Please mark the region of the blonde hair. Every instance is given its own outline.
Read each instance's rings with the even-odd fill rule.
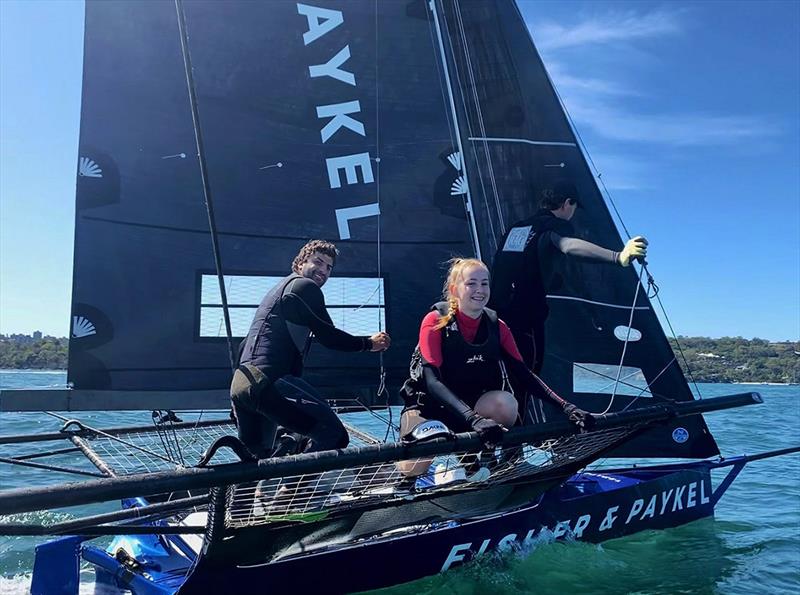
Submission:
[[[487,265],[480,260],[475,258],[460,258],[456,257],[449,261],[450,265],[443,289],[443,298],[448,302],[449,308],[447,314],[441,317],[433,329],[437,330],[441,329],[448,325],[455,315],[458,310],[458,301],[451,291],[451,287],[457,283],[463,275],[463,271],[468,268],[474,266],[478,266],[488,271]]]

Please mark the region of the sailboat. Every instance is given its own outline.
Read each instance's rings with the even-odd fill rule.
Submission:
[[[99,584],[136,593],[261,592],[265,585],[289,585],[302,591],[349,592],[395,584],[449,569],[491,549],[513,547],[543,532],[597,542],[647,529],[671,527],[713,514],[714,505],[748,461],[781,453],[723,459],[700,413],[761,402],[756,392],[696,401],[654,312],[645,271],[567,263],[561,286],[549,295],[548,350],[542,377],[559,393],[589,411],[605,413],[592,431],[582,433],[546,410],[538,411],[543,423],[511,430],[502,444],[513,455],[483,483],[442,482],[403,491],[395,461],[435,456],[457,469],[460,458],[481,447],[473,433],[412,445],[391,442],[351,424],[352,448],[243,463],[225,436],[236,433],[230,418],[183,421],[176,411],[227,409],[231,370],[257,304],[308,238],[331,238],[342,251],[336,274],[325,286],[326,301],[336,325],[356,335],[387,329],[394,347],[381,358],[311,349],[304,376],[346,411],[363,407],[379,416],[393,415],[388,401],[406,375],[419,321],[436,297],[444,261],[456,254],[490,259],[507,227],[535,210],[532,191],[567,177],[579,188],[585,210],[575,222],[579,236],[604,246],[623,243],[516,5],[510,0],[134,2],[86,2],[84,73],[77,186],[69,389],[58,391],[2,391],[2,410],[153,410],[153,424],[145,427],[100,429],[67,417],[62,431],[46,435],[0,437],[0,444],[68,442],[86,456],[102,478],[0,492],[0,515],[122,499],[122,510],[50,525],[3,523],[0,533],[68,535],[37,547],[32,593],[76,593],[80,560],[92,564]],[[670,457],[680,463],[589,472],[583,468],[601,457]],[[279,487],[307,482],[304,497],[277,506]],[[712,487],[711,469],[728,468],[724,482]],[[115,535],[107,548],[88,541],[97,535]],[[29,456],[16,456],[11,463],[32,465]]]

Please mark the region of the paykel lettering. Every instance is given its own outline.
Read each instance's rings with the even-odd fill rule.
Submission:
[[[566,537],[577,539],[583,538],[586,532],[604,532],[622,526],[640,523],[652,519],[710,503],[711,486],[704,481],[700,480],[629,501],[610,506],[596,514],[583,514],[574,519],[559,520],[550,526],[540,526],[529,530],[524,534],[511,533],[496,540],[492,539],[457,544],[452,546],[441,568],[442,572],[453,566],[485,553],[490,549],[503,551],[519,543],[524,547],[530,547],[538,536],[545,536],[549,539],[562,539]]]
[[[321,121],[320,136],[323,145],[336,136],[342,134],[354,134],[366,138],[366,129],[363,122],[358,119],[361,109],[360,101],[351,97],[346,101],[316,106],[316,116]],[[325,163],[330,189],[342,189],[343,182],[342,174],[346,185],[374,183],[372,160],[367,151],[353,154],[327,157]],[[320,39],[344,23],[344,16],[342,11],[299,3],[297,7],[298,13],[306,18],[308,30],[302,34],[305,47]],[[356,74],[347,70],[347,63],[351,56],[350,45],[346,45],[324,63],[308,65],[310,79],[329,78],[341,83],[349,88],[357,86]],[[361,205],[334,209],[340,239],[349,239],[351,235],[349,222],[354,219],[380,215],[378,202]]]

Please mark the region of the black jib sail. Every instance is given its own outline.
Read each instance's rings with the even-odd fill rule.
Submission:
[[[572,221],[578,237],[618,251],[624,245],[516,4],[505,0],[471,1],[442,2],[440,20],[459,120],[467,174],[482,254],[489,263],[508,227],[535,213],[540,191],[566,178],[578,187],[582,207]],[[564,259],[559,286],[548,291],[547,342],[542,376],[554,389],[588,411],[599,412],[645,407],[663,399],[688,402],[694,398],[635,269],[583,262],[574,258]],[[649,456],[708,457],[719,452],[703,420],[699,417],[660,428],[626,445],[616,453]]]
[[[185,407],[193,406],[191,391],[227,388],[230,364],[195,137],[177,14],[183,13],[208,184],[205,190],[213,198],[220,257],[234,341],[244,335],[261,296],[287,271],[292,258],[307,239],[319,237],[336,241],[342,252],[335,275],[324,288],[335,324],[358,335],[386,328],[394,344],[383,360],[389,386],[397,386],[405,374],[420,319],[440,290],[443,262],[455,254],[491,257],[507,225],[534,212],[537,192],[558,177],[575,181],[586,209],[574,220],[579,236],[608,247],[623,245],[516,6],[509,0],[364,2],[219,2],[161,3],[87,2],[85,57],[69,379],[77,389],[140,391],[186,391]],[[691,393],[633,269],[565,262],[562,286],[551,294],[545,379],[561,394],[593,412],[643,406],[665,399],[691,401]],[[305,374],[329,396],[349,395],[378,386],[380,361],[372,353],[347,356],[313,348]],[[702,419],[673,424],[641,439],[631,455],[702,457],[718,452]]]

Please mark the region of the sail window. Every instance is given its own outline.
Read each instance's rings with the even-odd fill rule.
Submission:
[[[338,328],[355,335],[370,335],[385,327],[385,300],[383,279],[372,277],[333,277],[322,288],[329,316]],[[284,278],[279,276],[227,275],[224,277],[233,337],[240,338],[246,336],[259,303],[269,290]],[[201,281],[199,326],[198,333],[201,338],[222,338],[226,334],[217,275],[203,274]]]
[[[618,394],[639,397],[652,397],[644,373],[640,368],[631,366],[620,366],[612,364],[584,363],[573,363],[573,392],[578,393],[607,394]],[[619,381],[616,380],[619,373]]]

